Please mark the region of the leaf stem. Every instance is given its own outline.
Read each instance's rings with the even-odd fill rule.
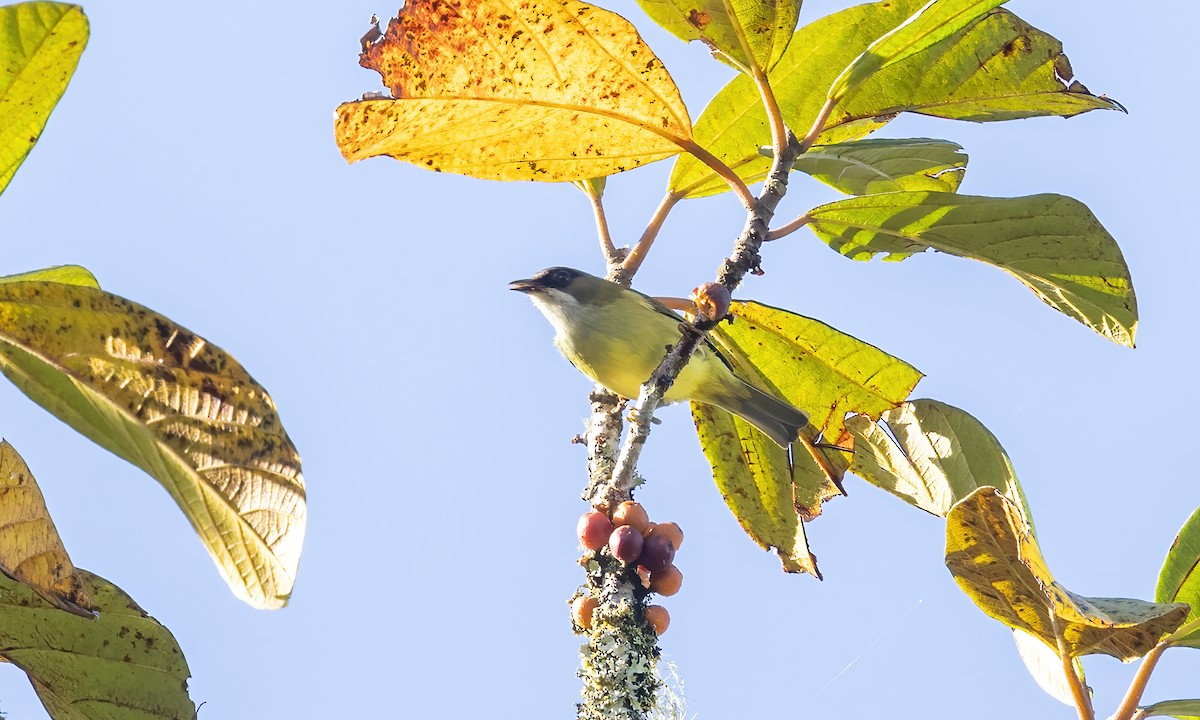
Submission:
[[[743,180],[726,164],[706,149],[690,139],[680,143],[681,147],[701,161],[726,182],[748,212],[754,212],[756,201]]]
[[[1131,720],[1135,712],[1152,674],[1163,652],[1172,645],[1168,637],[1157,644],[1145,655],[1131,683],[1125,696],[1110,720]]]
[[[837,104],[838,98],[830,97],[824,104],[819,111],[812,126],[808,132],[800,141],[799,155],[809,150],[824,130],[827,122],[834,108]]]
[[[771,231],[767,234],[766,241],[772,241],[780,239],[804,227],[811,222],[811,216],[806,213],[800,216],[794,220],[776,229]]]
[[[753,69],[751,75],[760,94],[768,119],[771,131],[772,141],[772,147],[775,155],[782,153],[788,140],[787,128],[775,95],[765,72],[756,65]]]
[[[621,271],[621,284],[628,286],[644,260],[672,208],[681,200],[682,196],[668,192],[658,206],[641,237],[629,253],[622,264]]]
[[[1051,611],[1050,618],[1057,641],[1058,647],[1058,653],[1063,665],[1063,669],[1077,709],[1080,720],[1094,720],[1095,716],[1090,698],[1076,670],[1075,665],[1056,615]]]
[[[595,191],[594,187],[588,182],[579,184],[590,201],[594,216],[600,245],[607,267],[620,263],[620,256],[612,241],[601,194]]]

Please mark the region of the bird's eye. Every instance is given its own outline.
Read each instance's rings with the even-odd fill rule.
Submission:
[[[564,287],[569,283],[569,279],[568,273],[562,270],[553,272],[552,280],[554,285],[560,287]]]

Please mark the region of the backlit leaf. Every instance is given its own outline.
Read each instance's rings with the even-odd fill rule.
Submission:
[[[1063,704],[1074,707],[1075,701],[1069,680],[1056,647],[1049,646],[1036,636],[1019,629],[1013,629],[1013,636],[1020,656],[1028,672],[1043,691]],[[1075,673],[1081,683],[1086,684],[1085,676],[1082,664],[1077,658],[1073,658],[1072,662]]]
[[[960,587],[988,615],[1013,628],[1030,633],[1048,645],[1057,647],[1061,637],[1069,657],[1103,653],[1128,662],[1144,655],[1166,634],[1178,627],[1189,613],[1187,604],[1159,604],[1133,599],[1083,597],[1070,592],[1054,580],[1019,507],[993,487],[982,487],[954,506],[947,518],[946,563]]]
[[[90,26],[80,6],[54,2],[25,2],[0,8],[0,194],[4,190],[40,136],[51,112],[66,89],[88,40]]]
[[[1025,523],[1032,527],[1027,504],[1008,456],[992,433],[974,417],[957,408],[934,400],[917,399],[885,412],[877,423],[861,415],[850,418],[846,424],[854,440],[855,451],[850,471],[867,481],[934,515],[944,517],[956,503],[983,486],[998,488],[1023,510]]]
[[[86,286],[41,282],[0,283],[0,370],[28,396],[87,437],[157,478],[186,513],[234,593],[249,603],[262,608],[282,608],[291,592],[305,530],[305,495],[298,454],[284,430],[269,396],[230,355],[165,317],[123,298]]]
[[[63,265],[11,275],[0,276],[0,283],[37,281],[52,282],[89,287],[99,289],[99,283],[93,274],[84,267],[75,265]]]
[[[914,139],[866,139],[844,143],[815,146],[797,160],[793,167],[846,194],[863,195],[900,191],[927,191],[956,192],[962,180],[968,158],[959,145],[948,141],[918,138]]]
[[[1181,699],[1160,702],[1152,704],[1140,712],[1139,717],[1168,716],[1178,718],[1182,720],[1200,720],[1200,699]]]
[[[777,62],[790,41],[799,16],[801,0],[637,0],[647,14],[661,26],[684,41],[701,40],[742,67],[769,70]]]
[[[517,5],[499,0],[409,0],[379,41],[367,45],[360,64],[379,72],[393,97],[344,103],[337,110],[335,136],[347,161],[386,155],[430,169],[498,180],[574,181],[605,176],[676,154],[691,141],[691,121],[673,80],[630,23],[614,13],[574,0],[532,0]]]
[[[815,559],[808,548],[804,525],[793,500],[793,490],[786,452],[763,434],[738,417],[711,405],[692,403],[691,407],[702,449],[711,464],[718,489],[747,534],[764,549],[775,548],[786,572],[806,572],[820,578]]]
[[[0,655],[25,671],[48,712],[56,720],[195,720],[196,709],[187,692],[188,667],[179,647],[170,632],[138,606],[130,597],[106,580],[83,570],[78,571],[99,615],[86,619],[61,611],[21,584],[0,576]]]
[[[26,463],[7,440],[0,440],[0,572],[24,584],[54,606],[91,619],[91,602],[69,557],[46,507],[43,495]]]
[[[1200,617],[1200,510],[1196,510],[1180,530],[1165,559],[1158,578],[1155,599],[1159,602],[1182,602],[1189,603],[1192,609],[1188,617],[1189,621]],[[1191,633],[1174,644],[1194,647],[1200,647],[1200,631]]]
[[[1013,275],[1049,305],[1115,342],[1132,347],[1137,323],[1137,305],[1129,272],[1117,243],[1085,205],[1071,198],[1050,194],[1013,198],[993,198],[934,192],[899,192],[846,199],[815,208],[809,212],[813,231],[838,252],[853,259],[868,260],[879,253],[897,261],[930,249],[991,264]]]
[[[1071,116],[1095,109],[1120,109],[1120,104],[1094,95],[1076,81],[1060,42],[1004,10],[997,10],[931,47],[873,74],[834,108],[817,143],[840,143],[878,129],[898,113],[908,111],[941,117],[982,122],[1050,115]],[[800,134],[807,131],[815,121],[836,76],[872,42],[901,23],[923,5],[922,0],[899,0],[856,6],[821,19],[800,29],[769,78],[787,123]],[[770,142],[770,130],[756,89],[749,78],[737,77],[721,90],[696,121],[694,139],[729,165],[748,183],[763,179],[771,163],[758,150]],[[690,155],[678,159],[669,180],[672,193],[693,198],[725,191],[727,185]]]
[[[840,98],[852,92],[868,77],[919,53],[952,36],[1007,0],[930,0],[924,7],[899,26],[874,42],[841,74],[830,89],[829,98]]]

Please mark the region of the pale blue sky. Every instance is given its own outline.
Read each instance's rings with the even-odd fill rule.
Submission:
[[[485,183],[378,159],[348,167],[332,142],[332,113],[338,102],[381,88],[376,74],[357,67],[358,41],[372,13],[390,17],[397,8],[376,2],[85,3],[94,32],[77,73],[40,142],[0,200],[5,274],[67,262],[87,265],[106,289],[161,311],[233,353],[272,394],[303,459],[309,495],[310,528],[292,605],[276,613],[253,611],[229,594],[187,522],[155,481],[85,440],[3,383],[1,430],[31,465],[75,562],[116,582],[173,631],[189,660],[200,718],[374,717],[571,718],[579,687],[566,603],[581,578],[573,534],[584,477],[584,452],[568,440],[582,428],[588,383],[552,350],[548,325],[506,282],[555,263],[600,270],[590,214],[581,194],[567,186]],[[908,360],[927,374],[915,393],[966,408],[988,425],[1009,451],[1030,499],[1045,556],[1064,585],[1085,595],[1151,597],[1161,559],[1180,525],[1200,501],[1192,454],[1199,253],[1192,228],[1194,144],[1181,134],[1197,115],[1192,50],[1200,13],[1191,2],[1129,4],[1017,0],[1007,7],[1062,40],[1081,81],[1125,104],[1131,112],[981,125],[905,117],[882,135],[943,137],[963,144],[972,158],[961,192],[982,195],[1067,194],[1086,202],[1122,245],[1137,288],[1142,320],[1135,352],[1116,346],[1047,308],[1017,282],[992,268],[948,257],[917,257],[900,264],[850,263],[803,231],[767,249],[764,277],[749,279],[742,294],[814,316]],[[960,593],[942,563],[943,523],[853,478],[808,533],[827,580],[785,575],[741,531],[717,494],[684,408],[664,410],[640,469],[650,482],[639,496],[654,519],[678,521],[688,538],[677,559],[686,579],[662,645],[685,681],[690,713],[700,718],[858,717],[947,718],[1073,717],[1029,680],[1006,632]],[[679,206],[637,282],[647,293],[681,295],[710,276],[744,221],[733,198],[725,195]],[[732,71],[653,27],[630,0],[605,4],[636,22],[674,75],[695,118]],[[618,243],[635,239],[661,195],[670,161],[609,180],[609,208]],[[1152,700],[1199,695],[1200,655],[1179,649],[1166,654],[1147,697]],[[1085,660],[1101,717],[1111,713],[1132,671],[1107,657]],[[0,667],[0,709],[21,720],[45,717],[21,671]],[[787,219],[832,195],[798,177],[780,215]],[[826,0],[805,4],[804,22],[846,5]]]

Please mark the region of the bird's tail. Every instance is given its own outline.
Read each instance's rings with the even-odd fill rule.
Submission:
[[[782,447],[786,448],[799,437],[800,431],[810,423],[808,414],[773,396],[743,382],[744,395],[739,397],[723,398],[717,405],[741,417],[761,431]]]

